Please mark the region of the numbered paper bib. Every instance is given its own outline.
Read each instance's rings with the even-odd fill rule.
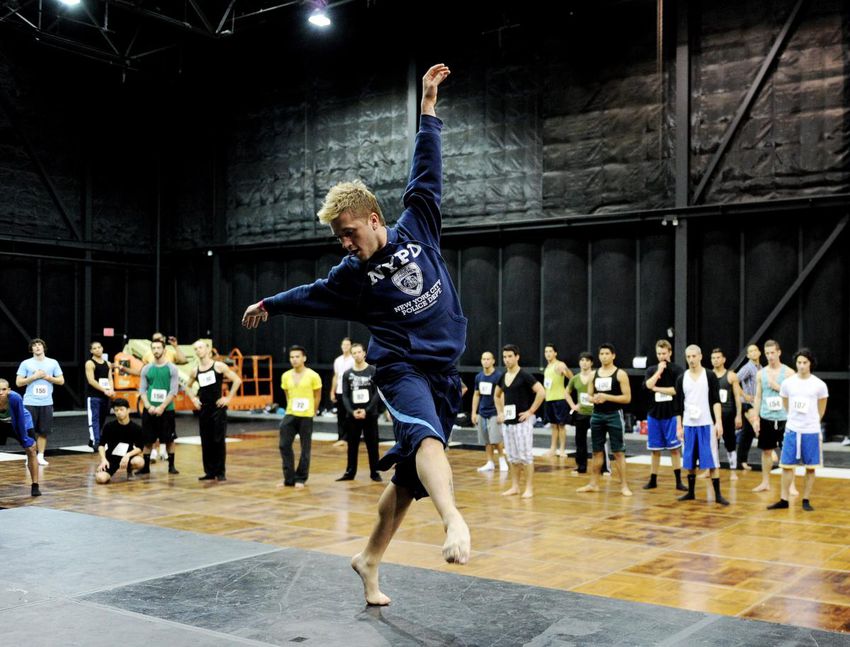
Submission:
[[[810,411],[811,400],[808,398],[795,398],[790,401],[790,406],[792,411],[802,414],[806,414]]]
[[[121,442],[112,450],[111,454],[114,456],[122,457],[126,455],[129,450],[129,444]]]
[[[587,393],[579,393],[579,401],[580,405],[587,407],[593,406],[593,404],[590,395]]]
[[[781,397],[775,396],[765,397],[765,401],[768,411],[779,411],[783,409]]]
[[[544,378],[544,387],[547,391],[548,390],[550,389],[553,383],[552,379],[550,378]]]
[[[370,400],[369,389],[353,389],[352,395],[352,399],[355,404],[361,404],[368,403]]]
[[[110,387],[109,379],[107,378],[99,378],[98,381],[99,386],[104,389],[109,389]]]
[[[504,420],[512,420],[516,418],[516,405],[510,404],[512,405],[504,405]]]
[[[295,398],[292,402],[292,411],[297,412],[303,412],[309,410],[310,401],[306,398]]]
[[[594,382],[594,386],[596,391],[602,392],[606,392],[611,391],[612,385],[612,377],[597,377]]]
[[[482,395],[488,396],[492,395],[493,389],[493,384],[489,382],[480,381],[478,388],[479,392]]]
[[[205,372],[198,373],[197,379],[201,387],[209,386],[216,383],[215,371],[205,371]]]
[[[33,385],[32,394],[38,397],[45,397],[49,395],[49,388],[47,384],[42,383]]]
[[[164,402],[167,397],[168,393],[167,389],[152,389],[151,392],[150,399],[152,403],[160,404],[160,403]]]
[[[728,397],[728,390],[726,389],[720,389],[719,392],[719,396],[720,402],[724,404],[727,403]]]
[[[699,419],[701,415],[701,408],[691,405],[687,406],[688,417],[693,420]]]
[[[668,394],[659,392],[655,392],[654,397],[655,402],[669,402],[673,400],[673,396]]]

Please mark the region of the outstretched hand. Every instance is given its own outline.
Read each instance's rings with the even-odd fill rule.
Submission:
[[[433,66],[427,71],[423,77],[422,82],[423,90],[422,94],[421,109],[422,114],[427,114],[432,116],[436,116],[434,109],[437,99],[437,91],[438,87],[451,73],[447,65],[441,63]]]
[[[248,307],[245,312],[242,319],[242,325],[247,328],[257,328],[259,324],[268,320],[268,313],[262,307],[262,302],[258,302]]]

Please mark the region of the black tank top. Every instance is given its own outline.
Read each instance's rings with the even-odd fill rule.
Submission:
[[[729,371],[727,370],[722,377],[718,378],[720,395],[719,393],[722,414],[734,413],[736,409],[733,390],[728,378]]]
[[[94,365],[94,380],[108,389],[109,365],[106,361],[99,363],[92,358],[92,361]],[[107,396],[103,392],[92,387],[86,379],[86,396],[93,398],[107,399]]]
[[[598,375],[598,370],[594,372],[594,392],[608,395],[617,396],[622,395],[622,391],[618,379],[619,367],[610,377],[602,377]],[[623,405],[619,403],[606,401],[600,404],[594,404],[594,413],[610,413],[618,411],[622,409]]]
[[[198,396],[202,405],[211,405],[215,406],[216,402],[222,395],[222,391],[223,375],[215,370],[214,362],[209,369],[204,371],[198,369],[197,380],[200,386]]]

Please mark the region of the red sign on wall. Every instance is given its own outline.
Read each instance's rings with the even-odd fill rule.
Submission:
[[[114,328],[104,328],[103,331],[103,336],[106,337],[114,337]]]

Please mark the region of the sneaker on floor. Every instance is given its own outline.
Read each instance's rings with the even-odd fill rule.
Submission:
[[[509,467],[507,462],[504,458],[500,458],[499,465],[499,470],[504,472],[505,471],[509,471]]]
[[[160,460],[165,461],[167,461],[169,456],[166,450],[162,449],[160,451]]]
[[[49,462],[45,460],[44,456],[42,453],[38,453],[37,456],[37,463],[42,466],[46,466],[49,465]]]
[[[478,473],[479,472],[486,472],[493,471],[494,469],[494,465],[492,461],[488,461],[488,462],[481,466],[477,468]]]
[[[155,447],[151,452],[150,456],[150,460],[152,463],[157,461],[158,457],[158,453]]]
[[[844,446],[850,446],[850,437],[846,437],[842,440],[841,445]]]

